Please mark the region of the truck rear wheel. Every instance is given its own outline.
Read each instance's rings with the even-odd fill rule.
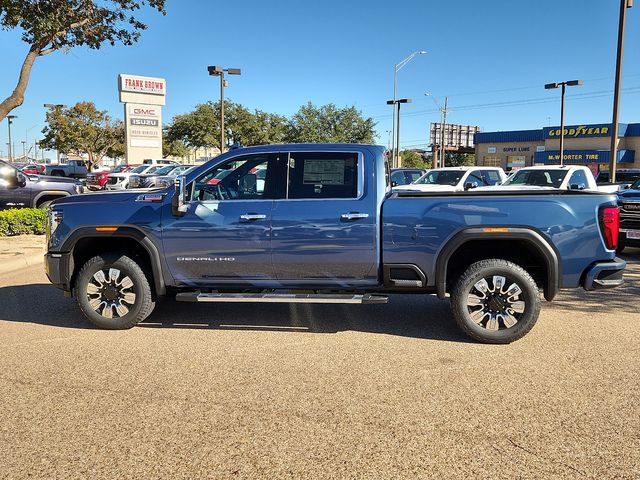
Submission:
[[[106,254],[94,257],[86,262],[78,274],[75,284],[75,288],[78,305],[83,313],[91,323],[101,328],[110,329],[127,329],[131,328],[146,318],[152,311],[155,305],[153,301],[149,282],[144,272],[138,264],[129,257],[118,254]]]
[[[501,259],[487,259],[472,264],[456,281],[451,291],[451,305],[454,319],[463,332],[472,338],[484,343],[501,344],[510,343],[522,337],[532,329],[538,319],[540,308],[540,297],[537,285],[531,276],[517,264]]]

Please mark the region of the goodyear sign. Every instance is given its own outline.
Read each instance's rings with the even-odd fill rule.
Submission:
[[[569,165],[578,164],[609,163],[610,151],[606,150],[566,150],[563,152],[564,164]],[[535,152],[534,162],[540,164],[560,164],[560,151]],[[634,163],[635,150],[618,150],[618,156],[617,163]]]
[[[611,135],[611,124],[598,124],[596,125],[586,125],[564,126],[564,133],[565,139],[572,138],[607,137]],[[560,127],[545,127],[543,130],[544,139],[559,139],[561,135],[561,131]]]

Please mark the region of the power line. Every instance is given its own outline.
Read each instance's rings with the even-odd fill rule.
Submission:
[[[553,97],[539,97],[535,98],[507,101],[468,105],[464,105],[456,107],[450,107],[448,110],[457,112],[481,109],[499,108],[515,106],[540,104],[551,103],[556,103],[557,99]],[[571,98],[575,100],[579,100],[608,97],[612,96],[613,92],[609,90],[600,91],[567,95],[567,98]],[[430,110],[422,110],[404,113],[404,117],[411,117],[427,115],[440,112],[431,108]],[[622,90],[626,93],[631,94],[636,93],[640,93],[640,87],[629,87]],[[387,118],[391,115],[378,115],[371,118],[378,119]]]

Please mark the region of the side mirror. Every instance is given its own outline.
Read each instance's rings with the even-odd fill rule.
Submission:
[[[26,177],[23,173],[19,172],[17,172],[16,179],[16,184],[20,187],[25,187],[27,182]]]
[[[172,199],[172,214],[175,216],[183,216],[187,211],[187,206],[185,202],[186,192],[186,178],[183,176],[177,176],[174,183],[175,187],[174,195]]]
[[[477,185],[476,183],[468,182],[466,183],[465,184],[464,189],[467,190],[473,189],[477,187]]]
[[[586,185],[584,183],[581,183],[577,184],[571,184],[569,188],[571,190],[582,190],[586,189]]]

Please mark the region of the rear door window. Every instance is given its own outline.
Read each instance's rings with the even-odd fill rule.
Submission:
[[[358,183],[359,161],[357,153],[328,152],[292,152],[289,157],[288,172],[287,199],[324,199],[333,198],[337,199],[358,197]]]

